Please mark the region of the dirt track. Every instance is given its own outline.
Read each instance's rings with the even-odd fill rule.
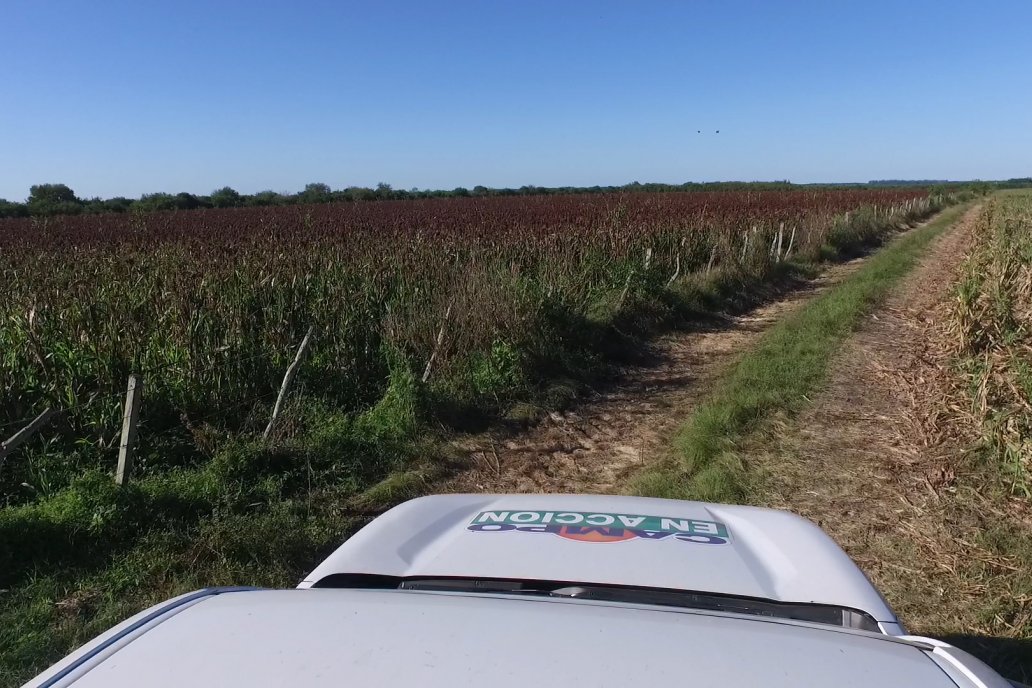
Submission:
[[[991,541],[1010,532],[1029,532],[1032,522],[1027,503],[1001,494],[969,456],[975,425],[951,384],[949,334],[946,330],[952,288],[960,265],[972,246],[976,207],[936,242],[888,302],[874,312],[838,354],[829,383],[804,414],[757,437],[745,455],[751,469],[766,476],[769,490],[763,497],[764,505],[793,510],[817,522],[845,549],[884,594],[912,633],[949,637],[987,657],[1012,651],[998,647],[1031,623],[1032,601],[1021,597],[1023,563],[996,550]]]
[[[766,474],[771,491],[764,497],[770,506],[791,509],[819,523],[841,544],[889,596],[905,603],[900,611],[908,614],[906,599],[934,599],[941,614],[949,614],[937,574],[940,562],[930,562],[922,542],[931,536],[941,555],[942,524],[927,513],[955,483],[956,456],[964,454],[965,440],[944,429],[964,425],[928,411],[942,412],[942,396],[932,334],[939,319],[956,269],[971,244],[970,212],[961,224],[939,239],[898,291],[871,316],[843,348],[832,367],[830,382],[805,413],[777,429],[747,454],[752,468]],[[892,594],[900,587],[923,589],[912,594]]]
[[[746,314],[707,328],[671,334],[654,343],[651,365],[626,368],[619,381],[569,412],[550,414],[529,430],[516,434],[494,431],[463,440],[458,449],[471,467],[448,482],[442,490],[456,492],[560,492],[605,493],[620,492],[630,475],[668,450],[672,435],[728,364],[788,312],[857,269],[862,259],[833,267],[805,286]]]

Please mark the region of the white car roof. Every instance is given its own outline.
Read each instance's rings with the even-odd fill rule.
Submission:
[[[524,495],[437,495],[409,501],[378,517],[352,537],[306,577],[300,587],[311,587],[336,574],[368,574],[398,577],[455,577],[562,581],[708,592],[786,602],[826,604],[858,610],[885,624],[899,624],[893,611],[847,555],[817,526],[790,512],[762,508],[625,496],[528,494]]]
[[[776,620],[667,608],[631,606],[579,600],[393,590],[317,589],[313,590],[243,591],[193,596],[130,621],[51,669],[29,686],[92,688],[214,686],[260,688],[275,686],[333,687],[348,686],[385,686],[526,688],[530,686],[705,686],[795,688],[803,686],[936,688],[955,685],[925,645],[878,634]]]

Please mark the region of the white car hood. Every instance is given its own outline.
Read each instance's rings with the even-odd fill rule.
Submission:
[[[819,527],[791,513],[754,507],[718,505],[640,497],[530,494],[524,495],[440,495],[409,501],[380,516],[346,542],[305,578],[300,587],[311,587],[332,574],[369,574],[399,577],[468,577],[557,581],[649,587],[726,594],[786,602],[835,605],[865,612],[878,622],[897,623],[896,617],[877,591],[844,552]]]

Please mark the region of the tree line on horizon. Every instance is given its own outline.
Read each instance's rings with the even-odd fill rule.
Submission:
[[[994,188],[1022,188],[1032,186],[1032,178],[1016,178],[998,182],[951,182],[936,180],[881,180],[852,184],[795,184],[788,181],[754,182],[689,182],[682,184],[648,183],[633,182],[622,186],[560,187],[545,187],[526,185],[516,188],[491,188],[479,185],[471,189],[459,187],[449,190],[394,189],[389,183],[379,183],[375,188],[351,186],[335,191],[326,183],[309,183],[298,193],[282,193],[269,190],[243,195],[227,185],[205,196],[185,192],[144,194],[138,199],[123,197],[81,199],[67,184],[51,183],[32,185],[26,202],[16,202],[0,199],[0,217],[42,217],[60,215],[113,213],[312,204],[318,203],[463,197],[480,197],[629,192],[724,191],[747,190],[783,190],[805,188],[857,188],[877,186],[932,186],[941,187],[980,186],[983,193]]]
[[[22,203],[0,199],[0,217],[17,217],[154,211],[311,204],[319,203],[463,197],[482,197],[584,193],[606,193],[620,191],[648,191],[727,190],[750,188],[777,190],[794,186],[788,182],[724,182],[675,185],[635,182],[622,186],[564,187],[542,187],[527,185],[517,188],[459,187],[449,190],[394,189],[390,184],[380,183],[374,188],[353,186],[334,190],[326,183],[310,183],[300,192],[291,194],[268,190],[250,194],[242,194],[227,185],[205,196],[186,192],[143,194],[138,200],[124,197],[80,199],[67,184],[50,183],[31,186],[28,200]]]

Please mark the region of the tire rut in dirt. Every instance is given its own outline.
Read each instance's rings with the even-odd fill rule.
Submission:
[[[539,492],[618,493],[634,473],[666,453],[674,435],[698,401],[706,395],[727,365],[784,315],[859,268],[862,258],[837,266],[780,299],[706,329],[673,333],[656,341],[652,365],[624,368],[618,381],[572,411],[550,413],[535,426],[513,435],[498,429],[457,441],[455,449],[467,467],[438,488],[450,492]]]

